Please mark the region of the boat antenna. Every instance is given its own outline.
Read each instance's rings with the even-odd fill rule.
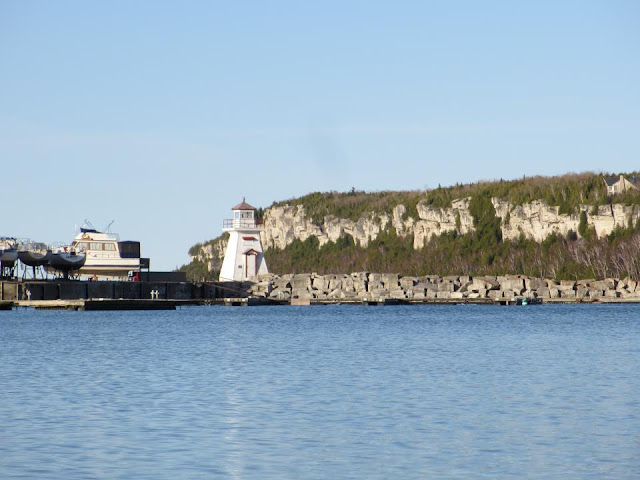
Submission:
[[[104,232],[107,233],[112,233],[111,230],[111,225],[116,221],[114,220],[113,220],[105,227]]]
[[[83,227],[85,226],[91,229],[95,229],[89,220],[85,219],[84,218]]]

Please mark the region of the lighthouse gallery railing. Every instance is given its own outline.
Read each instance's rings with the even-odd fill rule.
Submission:
[[[259,228],[263,223],[262,219],[223,219],[223,228]]]

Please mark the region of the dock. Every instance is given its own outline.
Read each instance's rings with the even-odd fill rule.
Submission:
[[[0,311],[3,310],[12,310],[13,306],[14,306],[14,302],[10,301],[0,301]]]
[[[86,311],[130,310],[175,310],[178,302],[171,300],[150,300],[128,299],[67,299],[65,300],[39,300],[31,301],[21,300],[12,302],[14,307],[21,308],[32,308],[40,310],[63,310]]]

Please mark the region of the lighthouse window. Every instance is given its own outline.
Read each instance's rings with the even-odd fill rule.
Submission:
[[[240,219],[240,212],[236,211],[235,213],[234,211],[234,218],[236,219]]]

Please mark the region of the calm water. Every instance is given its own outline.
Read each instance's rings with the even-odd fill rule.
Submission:
[[[372,478],[640,478],[640,306],[541,306],[519,307],[458,306],[371,307],[193,307],[171,312],[37,312],[28,310],[0,312],[0,478],[155,478],[325,479]]]

